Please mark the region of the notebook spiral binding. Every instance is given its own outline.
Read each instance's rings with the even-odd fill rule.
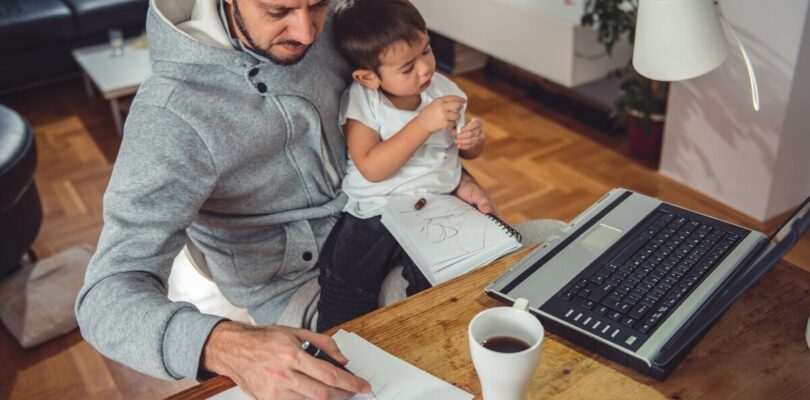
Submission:
[[[522,240],[522,234],[512,227],[507,223],[496,216],[491,214],[486,214],[486,216],[492,220],[504,230],[507,234],[515,239],[519,242],[523,241]]]

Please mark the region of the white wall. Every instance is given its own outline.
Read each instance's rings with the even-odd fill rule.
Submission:
[[[604,78],[608,73],[626,64],[631,54],[631,46],[625,41],[617,42],[611,57],[606,57],[603,45],[598,42],[596,33],[590,28],[581,26],[579,21],[584,11],[584,0],[494,0],[411,0],[425,18],[428,28],[442,35],[566,87],[573,87]]]
[[[774,172],[774,179],[768,204],[770,214],[778,213],[782,210],[792,209],[800,201],[810,195],[810,22],[810,7],[808,7],[804,33],[799,54],[793,83],[783,126],[783,135]]]
[[[810,138],[810,77],[810,56],[807,49],[810,44],[810,29],[805,29],[808,12],[808,0],[763,1],[759,0],[721,0],[722,10],[749,52],[759,83],[761,108],[759,112],[753,110],[745,65],[734,43],[729,41],[730,57],[721,67],[701,77],[671,85],[660,172],[762,221],[769,219],[795,206],[810,193]]]

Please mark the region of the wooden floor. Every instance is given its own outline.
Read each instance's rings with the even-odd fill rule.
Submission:
[[[514,88],[502,82],[490,82],[483,74],[473,73],[453,79],[469,94],[470,114],[486,121],[489,131],[487,147],[481,158],[465,165],[491,193],[507,220],[514,223],[537,218],[571,219],[611,188],[620,186],[663,199],[755,229],[769,228],[702,195],[657,174],[653,169],[628,159],[625,141],[594,132],[570,119],[549,112]],[[45,222],[34,248],[41,258],[80,243],[95,245],[101,226],[101,200],[120,141],[115,134],[108,104],[99,98],[89,100],[79,80],[0,98],[0,102],[21,112],[34,128],[40,157],[36,178],[45,211]],[[161,398],[192,385],[190,381],[166,382],[145,376],[101,356],[82,340],[77,331],[31,350],[22,351],[5,328],[0,328],[0,399],[41,399],[48,398],[79,399],[102,398],[146,399]],[[787,258],[810,272],[810,236],[805,235],[801,243]]]

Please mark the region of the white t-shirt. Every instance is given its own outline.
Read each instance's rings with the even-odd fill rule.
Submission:
[[[444,129],[433,133],[416,151],[412,157],[392,176],[384,181],[373,183],[365,179],[349,156],[347,163],[347,172],[342,182],[342,189],[347,194],[349,199],[344,211],[363,219],[379,215],[386,202],[386,195],[449,194],[457,187],[461,176],[461,166],[456,145],[449,129]],[[355,81],[344,93],[341,100],[339,123],[342,128],[349,118],[362,123],[380,134],[381,140],[387,140],[397,133],[425,107],[437,98],[449,95],[467,98],[457,85],[442,75],[435,73],[432,79],[430,86],[421,93],[421,103],[416,111],[398,110],[381,91],[369,89]]]

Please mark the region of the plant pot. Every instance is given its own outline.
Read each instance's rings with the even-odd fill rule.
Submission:
[[[657,166],[660,159],[664,122],[664,116],[660,114],[652,114],[649,121],[645,121],[642,113],[635,110],[630,110],[626,117],[625,124],[629,137],[632,156],[638,159],[655,164]]]

